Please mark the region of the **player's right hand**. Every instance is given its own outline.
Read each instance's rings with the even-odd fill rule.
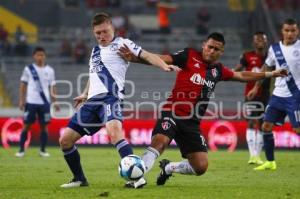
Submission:
[[[288,70],[284,69],[279,69],[271,72],[274,74],[272,74],[274,78],[275,77],[284,77],[288,75]]]
[[[180,69],[178,66],[174,65],[169,65],[165,64],[167,65],[163,68],[162,69],[167,72],[176,71],[174,72],[179,72],[183,69]]]
[[[246,95],[247,100],[251,100],[254,99],[254,98],[257,94],[258,90],[255,88],[254,88],[248,92],[247,97]]]
[[[73,99],[74,101],[74,107],[77,108],[80,104],[84,103],[87,99],[87,96],[85,94],[81,94],[83,95],[78,96]]]

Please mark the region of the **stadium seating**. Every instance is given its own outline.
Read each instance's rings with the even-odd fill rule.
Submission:
[[[220,31],[224,33],[226,40],[226,44],[225,53],[221,60],[225,65],[234,66],[237,62],[243,47],[238,29],[231,27],[237,24],[239,20],[232,20],[229,24],[228,20],[223,20],[225,16],[233,19],[244,15],[229,12],[227,3],[222,1],[204,1],[200,4],[195,4],[193,0],[182,1],[176,0],[175,2],[180,4],[180,9],[171,16],[171,20],[174,27],[171,35],[151,34],[143,34],[137,39],[133,38],[137,44],[150,51],[158,53],[162,52],[164,45],[168,46],[170,52],[174,52],[188,46],[191,46],[200,49],[201,44],[205,37],[197,35],[194,26],[194,16],[198,8],[202,6],[208,7],[212,13],[218,13],[218,17],[213,17],[211,21],[210,31]],[[58,27],[53,26],[49,21],[39,28],[39,40],[38,45],[44,46],[47,52],[48,58],[47,62],[56,69],[56,76],[57,80],[69,80],[74,85],[72,96],[67,99],[58,99],[71,102],[72,97],[77,96],[77,86],[76,78],[81,73],[87,72],[87,65],[81,65],[75,64],[72,58],[65,58],[59,57],[59,50],[61,42],[65,37],[74,42],[79,37],[85,40],[89,47],[94,46],[94,40],[89,25],[90,12],[85,12],[87,8],[80,4],[79,10],[66,10],[58,4],[56,6],[57,1],[47,1],[48,9],[57,8],[64,9],[64,17],[60,17],[58,23],[62,26]],[[136,64],[132,64],[127,73],[127,79],[135,83],[135,91],[134,95],[126,100],[135,103],[144,100],[149,100],[155,103],[159,103],[165,100],[165,92],[169,92],[174,82],[175,74],[164,73],[155,68]],[[25,58],[12,56],[3,58],[3,63],[5,70],[5,87],[11,97],[14,106],[17,106],[19,79],[24,66],[32,61],[30,57]],[[237,100],[243,100],[243,85],[239,83],[220,83],[217,87],[214,101],[218,102],[222,100],[225,104],[225,109],[234,110],[235,105]],[[119,8],[113,9],[108,7],[108,11],[120,11],[125,10],[129,12],[138,11],[134,14],[146,14],[155,16],[156,10],[152,8],[147,8],[142,2],[144,1],[129,0]],[[66,94],[68,87],[66,84],[58,83],[58,94]],[[67,20],[74,17],[78,18],[82,26],[77,26],[74,20]],[[18,9],[22,13],[19,8],[10,3],[6,2],[7,7],[13,9]],[[146,99],[142,99],[142,93],[147,91],[150,98]],[[29,6],[34,0],[26,1],[25,6]],[[27,12],[27,17],[30,19],[32,14]],[[82,82],[80,87],[84,87],[84,82]],[[158,97],[159,92],[164,97]],[[41,11],[46,7],[42,6]],[[147,107],[141,108],[147,110]]]

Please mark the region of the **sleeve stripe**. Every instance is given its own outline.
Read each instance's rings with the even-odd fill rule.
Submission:
[[[142,50],[141,48],[138,54],[138,58],[140,58],[140,57]]]

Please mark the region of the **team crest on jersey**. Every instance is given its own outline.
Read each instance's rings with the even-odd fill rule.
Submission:
[[[166,121],[162,123],[162,126],[163,130],[168,130],[171,126],[170,122]]]
[[[197,63],[193,65],[195,66],[193,67],[200,68],[200,64],[198,63]]]
[[[117,51],[118,49],[118,44],[116,43],[112,43],[110,47],[110,50],[113,51]]]
[[[299,51],[298,50],[294,50],[296,51],[293,51],[293,55],[296,57],[300,56],[299,55]]]
[[[216,78],[216,77],[218,74],[218,72],[216,68],[212,68],[214,69],[211,69],[211,72],[214,78]]]

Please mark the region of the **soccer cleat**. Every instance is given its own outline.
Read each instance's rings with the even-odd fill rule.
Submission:
[[[69,188],[82,187],[89,186],[89,185],[87,181],[82,181],[74,179],[73,179],[68,183],[63,184],[59,187],[64,188]]]
[[[136,188],[134,189],[143,188],[147,183],[146,181],[143,177],[138,180],[136,181],[131,181],[125,182],[127,183],[123,186],[126,188]]]
[[[156,184],[159,185],[164,185],[171,175],[172,177],[172,174],[167,174],[165,170],[166,164],[167,166],[170,162],[169,160],[165,159],[162,160],[158,163],[160,163],[159,167],[161,168],[161,171],[157,178]]]
[[[248,163],[249,164],[255,164],[256,162],[255,161],[255,157],[254,156],[250,156]]]
[[[25,156],[25,152],[23,151],[21,152],[17,152],[15,155],[15,156],[20,158]]]
[[[51,155],[47,152],[40,151],[39,154],[41,157],[49,157]]]
[[[259,156],[255,156],[254,159],[255,164],[260,165],[264,164],[263,163],[263,162]]]
[[[248,164],[255,164],[259,165],[263,164],[263,162],[260,158],[259,156],[251,156],[249,159]]]
[[[254,168],[254,170],[258,171],[267,170],[276,170],[277,166],[275,161],[266,161],[265,163],[259,166]]]

